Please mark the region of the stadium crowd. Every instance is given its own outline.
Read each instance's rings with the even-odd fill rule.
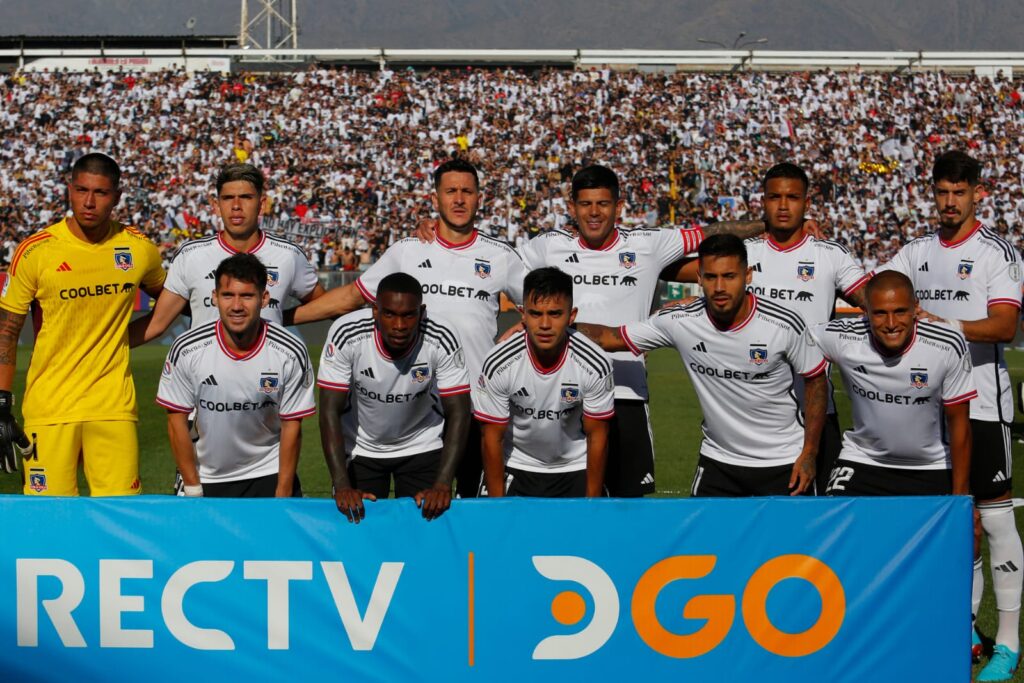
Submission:
[[[761,216],[760,177],[774,162],[788,158],[811,171],[814,217],[822,219],[867,269],[887,260],[904,240],[927,231],[931,219],[927,172],[936,151],[961,144],[984,162],[990,198],[981,204],[979,217],[1016,245],[1024,218],[1024,111],[1021,82],[937,73],[800,72],[716,74],[462,68],[418,72],[315,68],[301,72],[267,75],[164,72],[148,73],[19,73],[0,78],[0,239],[8,261],[18,239],[53,221],[65,211],[64,176],[75,159],[90,150],[105,151],[123,162],[127,190],[119,211],[166,248],[195,233],[213,233],[217,222],[208,198],[215,169],[230,161],[249,161],[266,170],[272,203],[266,225],[301,242],[318,268],[351,268],[374,259],[429,212],[430,172],[442,160],[458,152],[479,166],[485,175],[481,230],[514,243],[570,220],[565,203],[566,181],[583,165],[596,160],[616,169],[625,182],[625,225],[696,224]]]

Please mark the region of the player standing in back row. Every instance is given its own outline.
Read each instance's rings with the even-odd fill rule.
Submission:
[[[995,653],[977,680],[990,681],[1010,679],[1018,661],[1020,608],[1024,554],[1013,511],[1010,425],[1013,420],[1012,390],[1002,348],[1015,338],[1021,303],[1021,264],[1017,250],[974,217],[979,198],[981,164],[961,151],[949,151],[936,158],[932,173],[933,189],[939,221],[938,231],[907,243],[882,270],[897,270],[911,279],[922,309],[932,316],[945,320],[962,332],[969,343],[978,398],[971,402],[972,459],[971,489],[989,545],[992,577],[999,617]],[[976,616],[984,586],[979,543],[977,544],[972,611]]]

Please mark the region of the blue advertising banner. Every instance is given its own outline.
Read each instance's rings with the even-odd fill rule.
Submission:
[[[971,506],[968,498],[565,501],[519,499],[459,501],[439,520],[424,522],[411,500],[370,503],[364,522],[349,524],[328,500],[189,500],[155,496],[127,499],[46,499],[4,495],[0,500],[0,586],[0,681],[100,680],[296,680],[305,675],[364,681],[429,680],[456,681],[610,679],[620,676],[657,676],[664,680],[838,681],[891,680],[963,681],[970,677]]]

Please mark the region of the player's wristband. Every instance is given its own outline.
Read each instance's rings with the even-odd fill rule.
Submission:
[[[955,319],[947,319],[946,322],[957,330],[958,332],[963,333],[963,326],[962,321]]]
[[[183,493],[185,497],[203,497],[203,487],[201,483],[196,485],[183,485]]]

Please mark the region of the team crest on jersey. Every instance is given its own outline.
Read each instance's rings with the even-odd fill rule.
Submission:
[[[961,261],[957,268],[957,272],[958,276],[961,280],[965,280],[969,278],[972,272],[973,268],[973,262],[964,260],[966,261]]]
[[[620,266],[627,269],[633,268],[636,264],[636,252],[620,252],[618,255]]]
[[[910,378],[911,386],[918,389],[925,388],[928,386],[928,373],[926,369],[916,368],[918,369],[911,369]]]
[[[568,385],[562,384],[560,391],[560,398],[563,403],[571,403],[577,401],[580,396],[580,391],[578,386],[574,385]]]
[[[41,493],[47,490],[47,476],[44,470],[33,468],[29,470],[29,488],[37,493]]]
[[[259,388],[261,392],[268,394],[277,392],[279,388],[279,378],[278,373],[267,372],[263,372],[260,377],[259,382]]]
[[[756,365],[761,365],[768,361],[768,351],[766,345],[750,345],[749,354],[750,362]]]
[[[275,267],[271,267],[267,266],[267,274],[268,278],[267,283],[270,286],[275,286],[279,283],[280,279],[280,275],[279,270]]]
[[[429,367],[425,365],[419,365],[413,367],[411,370],[411,378],[413,382],[420,383],[428,381],[431,375]]]
[[[474,270],[476,275],[482,279],[490,278],[491,272],[491,264],[485,260],[477,259],[474,264]]]
[[[815,267],[814,263],[799,263],[797,267],[797,276],[801,281],[806,282],[814,279]]]
[[[115,247],[114,252],[114,261],[115,267],[123,271],[127,271],[133,268],[134,265],[132,252],[129,247]]]

